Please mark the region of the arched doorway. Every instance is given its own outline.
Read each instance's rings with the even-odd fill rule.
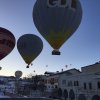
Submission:
[[[60,87],[58,90],[58,96],[60,100],[62,96],[62,89]]]
[[[78,98],[78,100],[87,100],[84,94],[80,94]]]
[[[68,92],[67,89],[64,89],[63,94],[64,100],[67,100],[68,96]]]
[[[75,100],[75,94],[73,90],[71,89],[69,93],[69,96],[70,100]]]
[[[100,100],[100,96],[96,95],[95,94],[92,98],[92,100]]]

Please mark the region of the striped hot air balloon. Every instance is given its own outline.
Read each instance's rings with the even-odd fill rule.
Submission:
[[[0,61],[2,59],[10,53],[13,49],[15,45],[15,38],[13,34],[8,30],[4,28],[0,27]]]

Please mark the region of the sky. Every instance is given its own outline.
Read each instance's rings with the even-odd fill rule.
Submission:
[[[2,70],[0,70],[0,75],[10,76],[14,76],[15,71],[20,70],[23,72],[23,77],[24,77],[31,73],[35,75],[38,74],[44,74],[45,71],[50,71],[52,72],[61,71],[62,67],[65,71],[66,70],[73,68],[76,68],[80,70],[81,70],[81,66],[82,67],[93,64],[99,61],[100,61],[100,4],[100,0],[80,0],[82,6],[83,14],[81,23],[79,27],[76,31],[64,44],[60,49],[62,55],[58,56],[51,55],[51,53],[53,49],[47,42],[40,34],[36,28],[33,22],[32,13],[35,0],[0,0],[0,27],[2,27],[7,29],[13,33],[16,39],[16,44],[18,39],[18,38],[23,35],[29,33],[34,34],[40,37],[43,41],[44,46],[42,51],[38,57],[32,62],[34,64],[28,69],[26,68],[26,64],[19,53],[17,49],[17,45],[15,45],[15,47],[9,55],[8,55],[0,61],[0,65],[2,68]],[[67,65],[68,67],[66,68],[65,66]],[[48,67],[45,66],[49,65],[48,66]],[[34,71],[35,69],[35,73]]]

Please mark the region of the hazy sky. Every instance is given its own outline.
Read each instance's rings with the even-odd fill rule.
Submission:
[[[61,71],[62,67],[65,71],[66,69],[65,65],[68,65],[67,69],[73,68],[77,68],[79,69],[87,65],[93,64],[98,61],[100,60],[100,0],[80,0],[81,4],[82,4],[83,14],[82,22],[81,22],[80,26],[74,34],[67,42],[61,47],[60,52],[61,50],[61,55],[59,56],[55,56],[51,55],[52,50],[53,50],[44,38],[39,33],[34,25],[32,17],[32,12],[35,1],[36,0],[0,0],[0,27],[3,27],[11,31],[14,35],[16,39],[17,42],[18,38],[24,34],[30,33],[35,34],[40,37],[43,41],[44,46],[43,49],[43,50],[39,56],[32,62],[34,64],[28,69],[27,70],[26,65],[24,61],[17,50],[17,45],[10,54],[0,61],[0,65],[2,68],[1,72],[0,70],[0,75],[14,75],[14,74],[16,70],[20,70],[23,72],[23,76],[25,76],[30,73],[31,73],[38,74],[42,74],[46,71]],[[48,65],[48,67],[44,67],[47,65]],[[36,72],[34,73],[34,69]]]

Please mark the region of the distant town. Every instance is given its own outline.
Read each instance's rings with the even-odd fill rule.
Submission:
[[[95,64],[89,65],[81,68],[81,71],[75,68],[59,72],[60,71],[54,72],[45,72],[44,75],[37,75],[33,76],[31,75],[28,77],[21,78],[17,79],[16,77],[12,76],[0,76],[0,98],[6,97],[7,98],[38,98],[36,97],[45,98],[50,98],[50,100],[56,99],[57,100],[100,100],[100,62],[96,62]]]

